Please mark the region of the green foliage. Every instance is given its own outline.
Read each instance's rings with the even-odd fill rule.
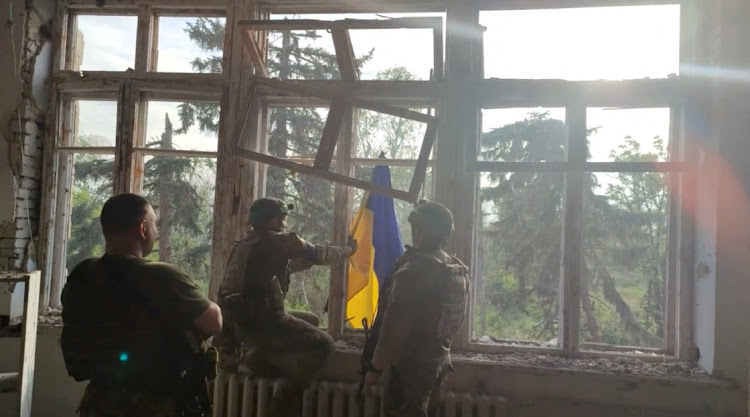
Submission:
[[[151,158],[144,163],[144,175],[143,194],[149,200],[159,216],[160,235],[155,250],[147,259],[171,262],[178,265],[197,281],[207,281],[210,267],[210,253],[212,234],[215,163],[212,159],[157,156]],[[74,170],[74,185],[72,191],[71,234],[68,243],[67,265],[69,270],[81,260],[102,254],[104,249],[99,220],[101,207],[112,192],[114,161],[111,157],[105,159],[92,155],[76,155]],[[171,138],[166,145],[164,133],[161,138],[151,141],[148,146],[163,149],[172,149]],[[158,250],[168,246],[172,252],[166,256]],[[159,205],[167,201],[171,209],[168,213]],[[79,143],[86,143],[86,135],[78,139]],[[172,127],[167,117],[168,131]]]
[[[668,198],[664,175],[656,173],[616,174],[604,193],[597,193],[601,187],[596,176],[587,173],[584,179],[584,259],[582,283],[582,341],[656,347],[663,345],[663,335],[666,264],[666,214]],[[481,192],[483,212],[483,231],[481,236],[478,293],[474,330],[476,335],[505,339],[549,341],[557,337],[563,214],[564,176],[557,174],[516,172],[486,174]],[[563,122],[549,117],[548,113],[531,113],[525,120],[504,126],[484,134],[482,142],[482,155],[485,159],[515,161],[562,161],[567,153],[566,129]],[[615,161],[653,161],[666,158],[662,139],[654,138],[655,154],[644,153],[635,139],[628,138],[612,155]]]

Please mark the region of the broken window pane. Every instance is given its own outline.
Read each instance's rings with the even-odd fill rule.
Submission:
[[[329,111],[327,107],[275,107],[269,107],[268,154],[280,158],[312,158],[307,162],[311,165],[317,152]]]
[[[356,134],[356,147],[354,153],[354,158],[378,158],[382,152],[386,158],[395,159],[417,159],[421,148],[427,126],[425,123],[364,109],[356,109],[355,110]],[[433,109],[424,109],[409,109],[424,114],[435,114]]]
[[[512,173],[483,173],[480,181],[481,215],[476,272],[476,292],[473,328],[473,341],[490,344],[522,341],[531,345],[557,347],[561,250],[563,175],[517,172]]]
[[[399,199],[393,199],[394,203],[394,207],[401,235],[402,242],[405,244],[411,244],[411,229],[408,222],[408,216],[413,208],[413,204]],[[414,174],[416,160],[413,166],[390,166],[391,184],[394,189],[408,191]],[[426,173],[425,182],[420,193],[420,199],[433,199],[434,195],[434,180],[432,167],[428,167]],[[354,163],[355,172],[354,177],[366,181],[371,181],[374,165],[361,165]],[[365,191],[360,189],[355,189],[351,208],[351,212],[355,213],[362,203]],[[383,164],[388,166],[388,160],[384,159]]]
[[[214,198],[216,175],[216,161],[211,158],[198,158],[155,156],[146,155],[144,161],[142,192],[152,205],[157,213],[158,239],[155,247],[148,259],[176,264],[181,268],[207,293],[211,262]]]
[[[66,266],[68,273],[79,263],[88,258],[100,256],[104,253],[104,240],[99,220],[101,209],[106,200],[113,194],[114,155],[73,154],[73,180],[70,192],[70,226],[67,244]]]
[[[161,72],[204,73],[221,73],[226,19],[222,17],[172,17],[160,16],[158,23],[157,71]]]
[[[349,31],[354,54],[359,66],[360,80],[390,79],[428,80],[434,64],[433,39],[432,29],[358,29]],[[444,17],[446,13],[389,13],[385,14],[359,13],[347,14],[309,14],[295,15],[275,14],[270,17],[275,20],[291,19],[308,19],[330,21],[346,19],[375,20],[384,20],[408,17]],[[335,57],[335,51],[330,33],[318,31],[327,38],[323,43],[325,50]],[[340,78],[336,70],[334,79]],[[298,47],[293,50],[305,50]],[[324,74],[326,80],[331,77]]]
[[[651,172],[647,173],[606,173],[588,174],[584,199],[584,260],[581,285],[582,308],[580,337],[582,342],[590,342],[589,349],[602,344],[658,348],[665,348],[664,338],[668,265],[667,250],[669,194],[667,184],[668,174]],[[638,153],[632,146],[627,151]]]
[[[115,147],[117,120],[117,102],[113,100],[73,100],[72,125],[73,135],[71,138],[71,146],[84,147]]]
[[[74,47],[68,53],[73,54],[69,58],[70,70],[79,71],[124,71],[135,66],[137,16],[132,16],[77,15],[76,20],[77,31],[68,35],[72,37]]]
[[[660,78],[679,72],[680,5],[653,6],[597,7],[586,8],[491,11],[480,12],[480,24],[488,29],[484,34],[484,78],[582,80]]]
[[[587,112],[587,126],[589,130],[589,161],[598,162],[610,162],[614,161],[623,162],[637,161],[664,162],[669,160],[668,149],[670,137],[670,108],[617,109],[597,108],[589,108]]]
[[[220,107],[218,103],[200,102],[181,102],[158,101],[147,101],[147,117],[145,131],[145,140],[146,146],[161,149],[172,149],[206,151],[216,151],[218,147],[218,130]]]
[[[360,80],[430,80],[430,76],[434,66],[433,29],[370,29],[366,30],[349,30],[353,50],[359,66]]]
[[[479,160],[491,161],[522,162],[559,162],[567,160],[567,153],[568,133],[565,124],[565,108],[509,108],[507,109],[482,109],[482,127],[481,146]]]

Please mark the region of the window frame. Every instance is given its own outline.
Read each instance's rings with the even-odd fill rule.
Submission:
[[[679,196],[686,185],[683,178],[695,165],[685,160],[685,141],[676,121],[682,114],[682,107],[674,105],[671,99],[666,99],[662,106],[654,106],[652,101],[647,107],[670,108],[670,128],[669,153],[677,161],[653,162],[592,162],[585,160],[588,153],[586,113],[589,108],[600,107],[596,104],[588,105],[582,101],[565,106],[565,121],[568,134],[568,160],[563,162],[476,161],[468,168],[479,175],[483,173],[500,172],[558,173],[564,175],[563,216],[560,304],[558,338],[558,347],[524,346],[511,346],[510,343],[523,343],[523,341],[504,340],[496,345],[488,345],[469,340],[467,349],[487,353],[514,352],[528,350],[547,354],[610,356],[615,352],[615,356],[631,356],[648,360],[648,356],[624,353],[636,349],[645,353],[658,355],[659,360],[669,357],[677,357],[677,323],[692,319],[681,315],[677,304],[689,303],[690,294],[676,292],[677,287],[684,288],[691,278],[677,272],[680,263],[690,244],[679,237],[685,234],[682,219],[686,214],[680,203]],[[587,173],[636,173],[659,172],[669,174],[669,187],[667,256],[668,270],[666,288],[665,346],[661,348],[635,347],[581,342],[579,338],[580,322],[580,281],[583,253],[582,218],[584,198],[583,179]],[[514,105],[504,106],[498,104],[490,108],[528,107]],[[472,304],[476,303],[476,287],[472,295]],[[538,107],[552,107],[546,101]],[[474,231],[479,235],[481,226]],[[617,104],[604,104],[615,108]],[[473,324],[473,315],[469,321]]]
[[[124,5],[116,4],[97,7],[95,0],[65,0],[58,5],[53,64],[53,77],[51,127],[48,140],[50,152],[45,152],[44,181],[45,202],[55,202],[55,206],[43,212],[42,239],[44,274],[42,282],[42,307],[61,308],[60,297],[66,278],[66,241],[70,212],[70,173],[72,169],[72,155],[76,153],[113,154],[115,159],[113,194],[125,192],[140,192],[141,179],[137,174],[142,171],[143,156],[154,150],[144,147],[145,99],[207,101],[221,103],[225,82],[225,73],[175,73],[150,71],[157,48],[158,28],[155,23],[160,15],[202,17],[226,17],[226,5],[216,0],[186,0],[178,2],[167,0],[140,5]],[[135,69],[128,71],[77,71],[72,68],[72,60],[76,53],[76,18],[81,15],[104,16],[137,16]],[[117,123],[114,147],[82,147],[70,146],[71,101],[78,99],[96,99],[113,98],[117,103]],[[185,157],[202,157],[217,158],[219,152],[189,151],[159,152],[159,153]]]
[[[230,205],[234,211],[245,209],[246,202],[229,201],[233,194],[226,190],[242,180],[226,185],[220,184],[221,173],[239,172],[238,168],[221,165],[239,163],[231,154],[232,118],[244,110],[246,93],[229,91],[247,83],[232,84],[229,80],[253,73],[241,55],[245,53],[236,26],[240,21],[267,18],[272,13],[318,14],[333,13],[445,12],[445,80],[392,83],[376,81],[303,81],[299,84],[347,89],[356,97],[364,97],[389,105],[432,102],[442,115],[431,160],[433,191],[437,201],[451,200],[458,227],[451,247],[470,267],[476,264],[478,227],[473,221],[477,214],[475,190],[460,190],[466,183],[476,183],[479,173],[505,169],[565,172],[574,188],[580,185],[573,177],[582,172],[623,172],[622,167],[637,170],[639,166],[610,162],[572,161],[541,165],[480,161],[476,159],[480,129],[479,109],[494,107],[565,107],[571,130],[585,131],[585,108],[606,106],[672,107],[672,137],[684,137],[685,114],[678,104],[703,104],[706,96],[698,82],[680,77],[673,79],[612,81],[484,80],[482,75],[483,61],[481,40],[458,34],[460,27],[478,29],[479,10],[510,10],[669,4],[681,4],[680,66],[692,60],[696,22],[690,17],[700,5],[690,0],[545,0],[533,3],[511,0],[482,0],[457,6],[442,0],[413,0],[390,2],[315,0],[302,4],[281,0],[261,0],[256,8],[230,4],[229,9],[225,0],[158,0],[96,7],[96,0],[62,0],[57,12],[53,70],[52,106],[49,140],[51,152],[44,152],[45,202],[59,202],[64,195],[66,183],[61,170],[67,166],[63,158],[80,150],[66,147],[63,123],[70,114],[64,103],[71,97],[93,97],[103,91],[118,98],[118,123],[115,148],[115,192],[138,191],[135,166],[143,143],[138,124],[144,120],[142,101],[151,97],[182,99],[190,97],[222,102],[218,151],[209,156],[217,156],[216,219],[221,217],[220,205]],[[668,285],[670,318],[664,355],[655,358],[695,359],[692,337],[692,250],[693,220],[676,203],[692,195],[695,186],[694,169],[697,163],[688,143],[678,147],[683,161],[659,163],[661,168],[683,172],[673,178],[675,192],[671,197],[668,253],[671,259]],[[226,17],[223,74],[156,72],[154,56],[158,39],[158,16]],[[74,47],[75,16],[80,15],[136,15],[138,19],[134,71],[71,71],[70,61]],[[42,306],[59,307],[59,297],[65,277],[59,272],[61,246],[56,242],[61,232],[56,222],[67,217],[65,208],[49,207],[42,211],[42,243],[45,276],[42,282]],[[632,356],[615,351],[593,352],[582,350],[577,338],[578,304],[564,322],[573,332],[564,333],[562,348],[543,348],[478,344],[470,342],[471,319],[465,321],[461,336],[454,343],[459,350],[493,353],[538,351],[549,354],[588,356]],[[346,264],[331,267],[329,333],[338,339],[344,335]],[[342,175],[351,175],[353,164],[389,164],[389,160],[352,158],[354,124],[350,117],[344,122],[333,169]],[[353,189],[335,183],[333,242],[345,242],[351,220]],[[252,197],[264,195],[265,169],[251,167]],[[215,226],[213,259],[227,255],[231,236],[224,238]],[[212,265],[211,288],[217,289],[222,268]],[[266,139],[260,131],[247,140],[261,147]],[[446,167],[447,155],[460,155],[458,167]],[[577,282],[564,278],[567,292],[575,293]],[[580,237],[571,231],[565,239],[580,246]],[[267,127],[268,109],[261,111],[259,121]],[[468,316],[472,319],[475,294],[473,289]],[[569,214],[578,202],[566,198]],[[410,164],[409,160],[393,160],[393,165]],[[577,299],[563,297],[571,307]],[[268,48],[263,42],[258,42],[261,53]],[[89,148],[89,152],[110,152],[102,149]],[[654,357],[637,355],[639,359],[650,360]],[[475,196],[471,202],[461,197]]]
[[[467,143],[465,149],[468,167],[478,176],[485,172],[557,172],[565,175],[564,212],[562,244],[560,305],[558,347],[521,346],[505,344],[489,345],[463,339],[461,349],[485,353],[531,352],[569,356],[618,357],[634,357],[644,360],[662,360],[672,359],[695,360],[692,347],[692,317],[690,304],[692,299],[692,274],[689,267],[692,259],[694,224],[680,204],[694,187],[693,173],[697,165],[684,132],[685,107],[705,99],[695,80],[678,77],[661,79],[610,81],[590,81],[485,79],[470,83],[474,100],[473,112],[479,116],[477,142],[481,136],[481,109],[487,108],[562,107],[566,109],[566,126],[568,130],[568,159],[563,162],[508,162],[480,161],[476,143]],[[583,174],[598,172],[670,172],[667,245],[668,271],[666,289],[665,345],[663,349],[638,348],[638,350],[655,356],[628,353],[632,347],[606,345],[597,350],[579,340],[580,314],[580,270],[583,254],[582,243]],[[673,161],[652,163],[591,162],[586,160],[586,111],[592,107],[670,108],[670,151]],[[562,2],[542,2],[531,6],[517,2],[482,0],[480,10],[517,10],[658,4],[677,4],[681,6],[680,29],[680,67],[692,59],[691,23],[688,17],[697,5],[689,1],[638,1],[616,0],[609,1],[569,0]],[[472,287],[470,316],[464,324],[464,335],[470,338],[474,321],[473,307],[476,302],[476,286]],[[483,53],[472,62],[481,69]],[[472,231],[474,242],[479,237],[479,226]],[[475,11],[473,23],[477,25],[479,10]],[[476,260],[476,247],[472,255]]]
[[[354,112],[349,110],[344,119],[331,165],[333,171],[342,175],[353,176],[354,165],[374,166],[378,165],[393,166],[417,166],[419,159],[359,158],[354,156],[357,143],[356,132],[356,119]],[[328,333],[337,340],[343,337],[361,337],[362,333],[346,329],[345,320],[348,268],[347,262],[330,265],[330,280],[328,300]],[[267,154],[269,135],[268,131],[270,107],[328,107],[331,102],[321,99],[302,97],[292,97],[282,94],[266,94],[258,102],[258,129],[253,128],[250,132],[257,131],[259,152]],[[353,216],[353,209],[360,204],[353,199],[354,188],[338,183],[334,183],[334,200],[332,242],[346,242]],[[430,108],[438,111],[439,101],[419,99],[386,97],[375,101],[379,104],[404,108]],[[272,165],[261,164],[258,171],[259,195],[265,195],[265,181],[267,168]],[[298,163],[311,162],[315,160],[314,156],[291,157],[282,159]],[[438,151],[433,146],[433,157],[427,160],[427,169],[434,169],[436,162],[435,155]],[[317,85],[318,80],[300,81],[301,84]],[[430,177],[430,187],[434,190],[435,172]],[[428,184],[425,180],[420,191],[423,195]],[[439,138],[439,132],[435,139],[437,145]]]

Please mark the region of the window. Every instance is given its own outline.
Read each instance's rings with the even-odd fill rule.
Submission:
[[[671,110],[667,108],[618,110],[609,108],[570,109],[492,109],[483,111],[483,130],[478,160],[493,161],[480,175],[480,222],[477,268],[477,285],[472,329],[474,342],[483,345],[520,345],[548,348],[564,347],[561,337],[571,331],[564,326],[577,325],[575,346],[584,351],[628,351],[632,353],[669,353],[668,346],[673,346],[675,312],[668,303],[672,266],[677,260],[668,256],[668,244],[676,245],[670,226],[671,185],[683,169],[668,156],[679,145],[673,142],[676,133],[670,131]],[[580,312],[574,320],[559,313],[566,299],[577,295]],[[567,281],[580,287],[575,295],[565,291]],[[521,121],[518,116],[522,111],[528,111]]]
[[[435,59],[435,51],[433,50],[434,34],[433,30],[428,28],[414,28],[412,29],[355,29],[349,31],[353,51],[359,65],[359,78],[363,80],[380,80],[389,79],[412,80],[431,80]],[[294,64],[295,58],[300,59],[316,50],[335,57],[335,49],[330,34],[323,31],[300,31],[272,32],[269,36],[270,53],[269,64],[274,67],[274,63],[281,62],[282,56],[278,54],[284,42],[284,35],[290,44],[296,43],[298,50],[290,61],[293,73],[302,71],[295,71],[295,66],[310,65],[309,61]],[[304,15],[272,14],[270,19],[313,19],[327,21],[346,19],[375,20],[384,20],[415,17],[444,17],[444,13],[394,13],[382,14],[360,13],[340,14],[308,14]],[[340,79],[340,75],[336,69],[328,75],[314,74],[294,76],[289,78],[318,79]],[[312,56],[313,60],[320,59],[323,55]],[[443,41],[441,32],[439,40]]]
[[[222,73],[222,65],[224,38],[226,19],[222,17],[203,16],[199,17],[192,17],[158,16],[158,46],[156,60],[156,70],[160,72],[179,72]]]
[[[295,208],[290,214],[288,220],[289,229],[295,231],[304,239],[315,244],[327,244],[333,241],[334,197],[334,187],[330,182],[314,177],[294,174],[281,168],[270,166],[265,168],[266,174],[265,195],[283,199],[294,204]],[[269,124],[266,135],[268,154],[312,166],[328,113],[328,107],[282,106],[273,106],[268,109]],[[321,318],[321,326],[327,327],[327,316],[325,312],[329,295],[331,267],[318,266],[295,274],[290,284],[286,299],[286,305],[289,309],[313,312]]]
[[[73,168],[66,176],[65,183],[70,184],[69,193],[62,194],[60,204],[70,207],[69,224],[65,233],[67,240],[65,263],[66,275],[78,263],[88,258],[102,255],[104,251],[104,244],[99,221],[99,214],[104,203],[112,194],[114,184],[113,180],[114,170],[114,148],[116,132],[117,102],[111,99],[107,100],[79,99],[72,97],[65,101],[70,104],[71,112],[68,120],[72,129],[69,137],[62,138],[71,144],[67,151],[60,154],[61,163]]]
[[[70,16],[75,22],[74,30],[68,35],[73,47],[67,58],[67,69],[85,71],[124,71],[135,66],[137,16],[91,15],[80,14]],[[112,45],[118,45],[114,49]]]
[[[111,192],[136,191],[148,196],[159,215],[160,242],[150,258],[175,261],[212,292],[218,289],[231,241],[244,231],[246,212],[252,199],[268,194],[296,204],[288,226],[313,243],[343,243],[376,165],[389,166],[402,241],[412,241],[407,216],[413,205],[402,199],[435,198],[453,208],[457,231],[452,248],[471,268],[474,282],[470,315],[458,344],[461,349],[491,353],[518,350],[601,356],[626,353],[656,357],[684,355],[690,338],[677,329],[690,322],[690,298],[676,261],[683,254],[681,196],[690,162],[683,160],[682,109],[689,99],[678,71],[688,49],[681,38],[681,5],[570,8],[519,10],[502,2],[479,2],[495,9],[452,16],[461,25],[446,24],[447,14],[417,3],[395,11],[392,5],[367,4],[368,14],[350,4],[307,4],[308,15],[290,15],[291,5],[264,1],[260,12],[238,17],[242,36],[226,40],[224,4],[212,3],[183,9],[157,0],[148,4],[90,7],[66,2],[68,35],[57,75],[55,170],[51,178],[58,206],[49,241],[57,240],[49,253],[49,279],[61,281],[69,264],[101,252],[101,241],[93,239],[94,214]],[[311,268],[292,279],[286,307],[315,312],[335,338],[345,334],[346,264]],[[412,182],[426,165],[424,184],[415,192]],[[424,143],[434,142],[428,156],[419,152]],[[452,50],[443,48],[444,39],[454,42]],[[443,79],[443,68],[457,75]]]
[[[158,240],[150,259],[177,264],[182,268],[207,292],[210,270],[213,221],[213,210],[216,176],[216,160],[211,155],[218,147],[218,124],[219,104],[210,102],[182,102],[154,100],[148,100],[144,103],[146,107],[145,134],[145,148],[139,148],[136,169],[141,182],[137,185],[143,194],[152,204],[157,214]]]
[[[223,11],[206,9],[205,16],[192,16],[177,9],[169,9],[177,16],[161,16],[150,6],[103,8],[69,7],[63,4],[67,12],[67,44],[61,61],[66,64],[55,73],[63,81],[57,85],[57,134],[54,146],[56,168],[52,174],[56,189],[57,208],[53,227],[47,232],[53,243],[46,280],[51,281],[50,306],[59,306],[59,293],[67,273],[82,259],[103,254],[103,239],[98,219],[102,205],[113,193],[130,192],[142,193],[157,211],[159,236],[150,259],[177,263],[207,291],[209,280],[213,234],[213,208],[215,195],[221,86],[210,73],[221,72],[224,24]],[[146,83],[134,75],[151,69],[158,70]],[[162,76],[160,72],[185,72],[184,76]],[[139,39],[154,39],[154,42],[138,42]]]
[[[484,34],[484,74],[486,78],[525,79],[554,79],[579,80],[661,78],[678,73],[680,8],[677,4],[657,6],[595,7],[585,8],[490,11],[481,11],[479,23],[487,28]]]
[[[668,80],[667,75],[678,73],[680,8],[676,5],[625,7],[597,7],[577,9],[491,11],[481,12],[479,23],[487,28],[484,37],[484,77],[491,78],[476,96],[481,108],[481,133],[474,166],[478,174],[479,227],[476,260],[476,286],[469,348],[492,351],[520,348],[528,349],[660,355],[675,355],[677,304],[689,301],[677,299],[675,289],[679,231],[675,224],[679,204],[674,201],[684,166],[679,158],[680,136],[675,120],[681,109],[667,95],[653,100],[663,106],[648,106],[648,87],[629,97],[617,92],[595,93],[595,84],[569,83],[563,80],[623,80],[645,78]],[[602,107],[585,103],[606,102]],[[637,26],[639,34],[630,33]]]

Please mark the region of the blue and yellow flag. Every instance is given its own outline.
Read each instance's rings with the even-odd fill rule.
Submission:
[[[358,243],[358,251],[351,257],[348,277],[346,317],[353,328],[362,328],[362,319],[367,318],[368,322],[372,323],[377,307],[379,288],[383,286],[388,278],[393,263],[404,251],[403,245],[392,198],[369,192],[364,195],[362,203],[353,218],[351,232]],[[380,186],[391,187],[390,172],[388,166],[376,166],[373,171],[371,182]]]

